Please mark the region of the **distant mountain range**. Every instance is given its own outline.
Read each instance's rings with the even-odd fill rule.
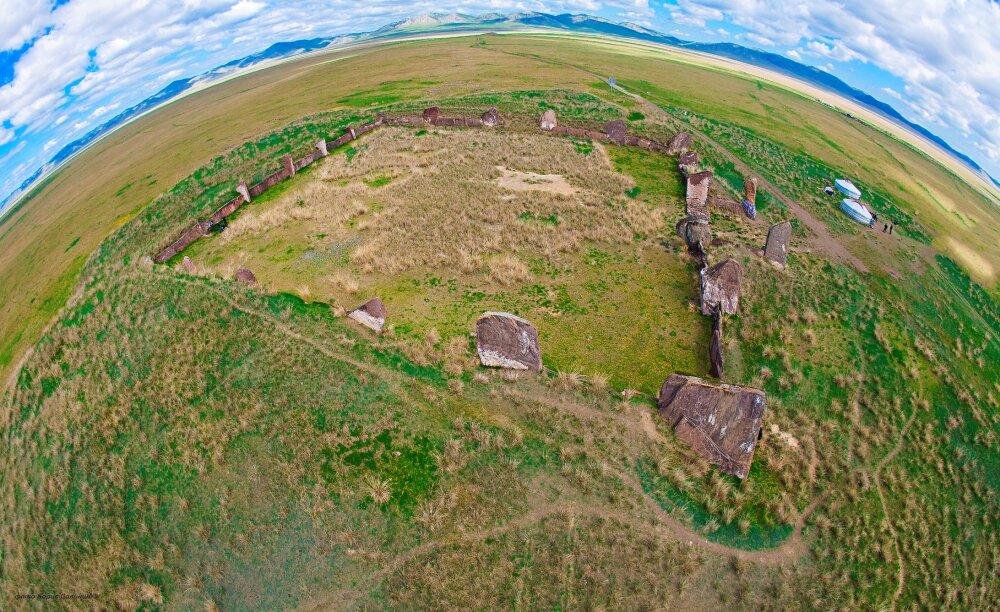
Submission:
[[[556,15],[534,12],[504,14],[490,13],[474,16],[455,13],[432,13],[392,23],[373,31],[277,43],[260,52],[229,62],[197,76],[175,80],[155,94],[122,112],[61,149],[45,164],[23,182],[19,188],[0,202],[0,211],[4,210],[7,202],[21,194],[40,178],[82,149],[126,122],[197,87],[203,86],[266,62],[279,61],[323,49],[334,48],[359,41],[385,39],[417,34],[491,30],[497,31],[522,29],[526,27],[582,33],[600,34],[645,41],[707,53],[778,72],[835,93],[857,102],[889,119],[909,128],[940,146],[1000,188],[1000,183],[986,172],[974,161],[922,126],[908,120],[891,106],[858,89],[854,88],[830,73],[792,60],[784,56],[730,43],[698,43],[663,34],[635,24],[614,22],[594,16],[567,14]]]

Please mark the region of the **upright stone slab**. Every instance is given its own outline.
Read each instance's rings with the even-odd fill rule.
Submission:
[[[713,384],[696,377],[671,374],[662,385],[658,399],[659,412],[664,419],[674,427],[676,435],[701,456],[725,472],[743,479],[749,474],[756,443],[762,427],[762,420],[766,405],[766,397],[763,391],[754,388],[722,384]]]
[[[765,257],[772,262],[783,267],[786,265],[787,256],[792,229],[791,222],[785,221],[774,225],[769,229],[764,252]]]
[[[288,176],[293,176],[295,173],[295,166],[294,161],[291,155],[285,155],[283,158],[283,162],[284,168]]]
[[[476,321],[476,330],[477,352],[483,366],[523,370],[540,371],[542,364],[538,335],[536,328],[526,320],[509,313],[499,312],[487,312]]]
[[[237,186],[236,190],[242,197],[245,203],[251,203],[251,198],[248,187],[245,181],[241,181]]]
[[[614,120],[605,124],[604,128],[604,132],[609,138],[613,142],[620,145],[625,143],[627,132],[627,124],[622,120]]]
[[[328,150],[327,143],[325,138],[320,138],[316,144],[316,148],[319,152],[322,157],[326,157],[328,154]]]
[[[691,135],[685,132],[680,132],[673,137],[667,144],[667,153],[671,155],[677,155],[686,151],[690,148],[692,141]]]
[[[547,131],[554,130],[558,125],[556,112],[552,109],[547,109],[541,114],[539,122],[540,128]]]
[[[381,333],[384,328],[387,315],[387,311],[383,303],[379,297],[373,297],[367,302],[353,311],[349,312],[347,316],[377,333]]]
[[[500,122],[500,117],[496,107],[492,107],[483,113],[481,117],[482,125],[486,127],[496,127]]]
[[[182,260],[182,265],[185,271],[189,273],[194,273],[195,269],[194,265],[192,261],[188,256],[184,256]]]
[[[435,125],[440,115],[440,111],[439,107],[434,107],[425,108],[422,114],[422,118],[426,124]]]
[[[735,314],[738,309],[743,277],[742,269],[738,262],[732,259],[728,259],[701,271],[701,310],[703,314],[711,316],[723,312],[727,314]]]

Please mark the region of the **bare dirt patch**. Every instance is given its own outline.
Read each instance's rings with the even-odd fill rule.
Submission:
[[[573,195],[576,191],[562,175],[554,174],[542,174],[512,170],[502,166],[496,167],[502,174],[497,180],[498,185],[503,188],[515,191],[542,191],[566,196]]]

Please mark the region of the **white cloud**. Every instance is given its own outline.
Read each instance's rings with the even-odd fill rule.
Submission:
[[[47,142],[46,143],[43,147],[43,151],[46,152],[50,150],[58,144],[58,142],[56,139],[52,139]]]
[[[2,8],[4,16],[0,20],[0,50],[18,49],[26,42],[35,37],[43,28],[48,21],[50,12],[50,3],[46,0],[16,0],[10,3],[5,2]]]
[[[97,108],[91,113],[90,118],[94,119],[98,118],[107,113],[120,107],[120,103],[113,103],[105,106],[101,106]]]
[[[0,125],[0,146],[4,145],[12,141],[15,135],[14,130],[6,128]]]

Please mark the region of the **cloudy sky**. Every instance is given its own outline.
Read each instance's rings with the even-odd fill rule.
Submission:
[[[638,23],[680,37],[702,41],[730,41],[778,53],[824,69],[896,107],[902,114],[930,129],[973,158],[996,177],[1000,171],[1000,4],[986,0],[814,0],[792,3],[775,0],[623,0],[602,3],[591,0],[556,2],[472,0],[458,2],[307,0],[0,0],[0,201],[62,147],[178,78],[191,76],[262,49],[275,42],[369,30],[408,16],[435,11],[485,12],[529,10],[582,13]]]

